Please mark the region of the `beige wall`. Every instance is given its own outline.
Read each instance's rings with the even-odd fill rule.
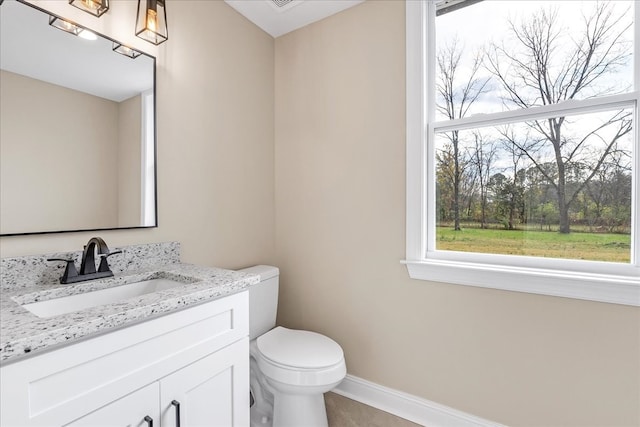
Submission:
[[[53,11],[157,56],[158,178],[159,227],[154,229],[128,230],[0,238],[0,253],[2,257],[66,250],[79,250],[91,235],[101,235],[110,246],[174,240],[182,243],[183,259],[188,262],[234,268],[257,263],[273,263],[274,241],[274,186],[273,137],[274,40],[221,1],[168,1],[169,40],[157,49],[134,36],[136,1],[112,2],[109,12],[98,20],[65,2],[55,1],[34,2]]]
[[[315,330],[335,338],[344,348],[350,374],[501,423],[517,426],[635,426],[640,424],[640,320],[639,308],[411,280],[400,262],[405,252],[405,35],[403,1],[370,1],[276,40],[276,228],[277,264],[282,269],[279,322],[285,326]]]
[[[144,169],[142,163],[142,96],[138,95],[118,103],[118,123],[117,174],[112,177],[112,184],[117,184],[118,208],[118,226],[133,226],[141,224],[142,170]]]
[[[10,72],[0,70],[0,111],[2,111],[0,128],[0,220],[2,233],[17,233],[29,230],[48,231],[116,226],[118,221],[117,188],[112,182],[113,171],[117,168],[117,153],[118,103]],[[94,195],[100,203],[87,203]],[[86,137],[95,134],[95,139]]]

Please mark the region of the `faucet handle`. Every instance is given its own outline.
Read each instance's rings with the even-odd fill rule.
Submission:
[[[78,272],[73,259],[53,258],[48,258],[47,261],[59,261],[67,263],[63,275],[60,279],[60,283],[64,284],[68,283],[68,280],[78,276]]]
[[[122,249],[118,251],[114,251],[107,254],[100,255],[101,260],[99,265],[98,272],[105,272],[110,271],[109,264],[108,266],[107,258],[113,255],[122,253]]]

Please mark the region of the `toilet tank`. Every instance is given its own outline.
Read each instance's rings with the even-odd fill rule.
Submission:
[[[262,335],[275,327],[277,310],[279,285],[279,269],[276,267],[263,265],[259,265],[240,270],[238,271],[260,275],[260,282],[249,287],[249,311],[250,339],[252,340]]]

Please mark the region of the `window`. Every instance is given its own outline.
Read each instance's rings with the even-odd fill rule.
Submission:
[[[637,125],[640,81],[639,14],[637,2],[456,0],[440,1],[407,1],[407,267],[412,278],[633,305],[640,305],[640,139]]]
[[[155,108],[154,91],[150,90],[142,93],[141,125],[142,144],[141,155],[141,192],[143,201],[141,212],[141,224],[144,226],[157,226],[156,201],[155,151],[155,131],[154,127],[155,119]]]

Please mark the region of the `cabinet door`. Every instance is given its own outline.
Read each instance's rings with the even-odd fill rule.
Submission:
[[[159,383],[155,382],[126,396],[119,399],[91,413],[66,425],[68,427],[158,427],[160,423],[159,396]]]
[[[162,427],[233,427],[245,427],[249,425],[249,342],[247,337],[187,366],[161,380],[160,384]]]

